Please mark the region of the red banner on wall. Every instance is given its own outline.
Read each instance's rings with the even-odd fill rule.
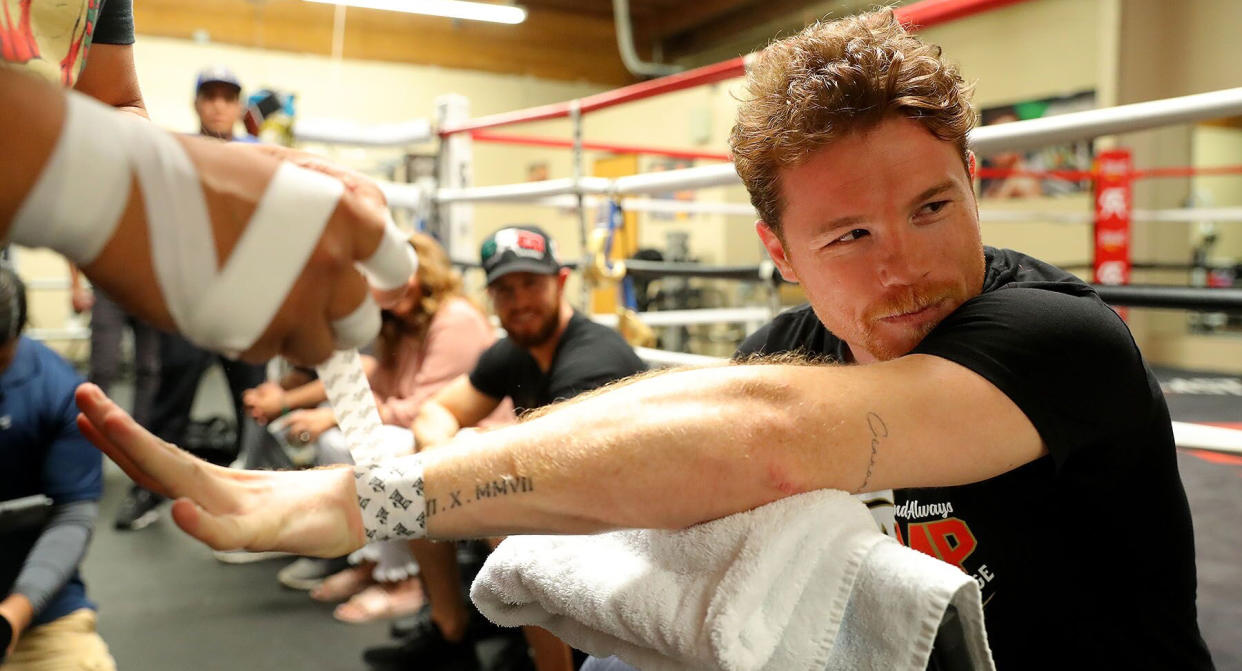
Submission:
[[[1133,166],[1131,154],[1127,148],[1099,152],[1096,159],[1093,281],[1100,284],[1120,285],[1129,284],[1131,272],[1130,248],[1131,232],[1131,216],[1133,197],[1132,180]]]

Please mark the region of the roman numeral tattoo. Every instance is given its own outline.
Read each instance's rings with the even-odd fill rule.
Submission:
[[[476,484],[473,497],[465,497],[462,490],[457,490],[449,492],[447,501],[443,504],[436,498],[427,499],[426,504],[427,516],[434,516],[439,513],[457,508],[486,499],[490,499],[535,491],[535,486],[531,478],[522,476],[504,476],[495,480]]]

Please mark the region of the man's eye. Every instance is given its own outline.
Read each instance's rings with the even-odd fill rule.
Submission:
[[[943,210],[951,201],[947,200],[943,200],[926,204],[920,209],[920,214],[936,214]]]
[[[866,236],[870,233],[865,229],[853,229],[833,241],[833,243],[846,243],[854,241]]]

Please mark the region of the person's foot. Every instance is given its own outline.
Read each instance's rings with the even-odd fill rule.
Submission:
[[[363,654],[364,661],[375,671],[404,671],[414,668],[453,671],[478,671],[479,665],[472,638],[468,635],[458,642],[448,641],[431,619],[420,619],[418,626],[398,644],[367,648]]]
[[[345,602],[337,606],[333,615],[336,620],[348,623],[364,623],[382,619],[389,619],[407,616],[419,612],[427,603],[420,581],[416,577],[393,583],[380,583],[366,588]]]
[[[347,567],[349,563],[345,557],[330,559],[307,557],[301,557],[283,568],[277,574],[277,579],[283,586],[292,589],[309,591],[319,587],[326,578]]]
[[[311,590],[310,594],[311,598],[317,601],[334,603],[344,601],[376,583],[373,574],[375,563],[368,561],[355,566],[351,566],[328,577],[318,586]]]
[[[126,497],[118,509],[114,523],[115,529],[134,531],[144,528],[154,522],[159,518],[158,506],[164,502],[165,498],[135,485],[130,488]]]

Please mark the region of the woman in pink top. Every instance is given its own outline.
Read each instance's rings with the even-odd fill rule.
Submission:
[[[413,434],[408,430],[421,405],[444,385],[471,370],[482,352],[495,341],[495,330],[482,311],[462,295],[462,282],[443,248],[431,237],[417,232],[409,238],[421,262],[404,301],[383,312],[383,324],[372,356],[362,357],[385,429],[382,435],[396,449],[413,451]],[[333,613],[338,619],[355,622],[414,613],[425,602],[418,579],[411,577],[418,571],[404,543],[370,545],[351,556],[352,567],[324,580],[326,562],[307,558],[296,561],[280,573],[281,582],[291,587],[312,590],[312,598],[328,601],[350,599]],[[350,462],[348,450],[330,407],[316,407],[326,401],[322,383],[315,381],[287,391],[271,382],[246,393],[245,400],[255,419],[264,422],[284,416],[282,435],[288,443],[302,444],[318,465]],[[483,426],[488,428],[513,421],[512,407],[506,403],[486,419]]]

